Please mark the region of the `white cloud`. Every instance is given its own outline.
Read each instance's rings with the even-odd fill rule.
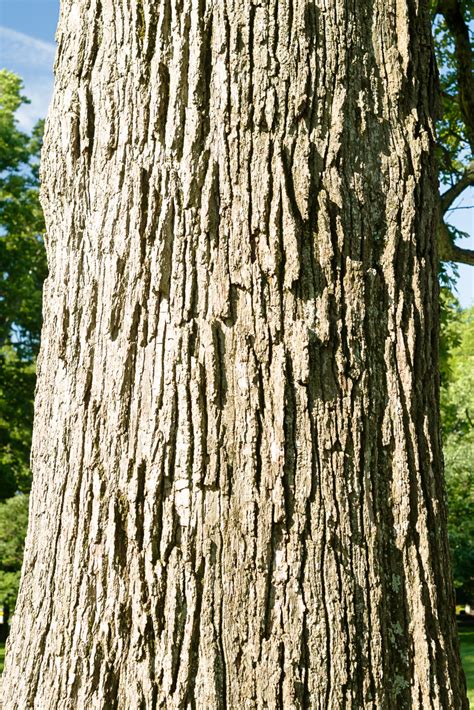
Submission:
[[[13,63],[18,66],[22,66],[31,71],[32,66],[51,72],[54,60],[56,48],[54,44],[48,43],[37,39],[25,34],[0,26],[0,61],[2,64]]]
[[[21,107],[17,114],[19,125],[22,130],[30,131],[38,119],[45,118],[52,93],[53,83],[53,67],[56,49],[54,45],[4,27],[0,26],[0,68],[5,68],[16,73],[24,80],[24,94],[30,99],[31,103]]]

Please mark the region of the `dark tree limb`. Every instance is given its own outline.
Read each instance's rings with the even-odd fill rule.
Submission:
[[[441,213],[444,215],[454,202],[468,186],[474,186],[474,161],[471,161],[467,166],[461,178],[450,188],[442,194],[441,193],[440,199]]]
[[[439,256],[441,261],[450,261],[474,266],[474,250],[466,249],[460,247],[453,243],[449,230],[445,222],[442,220],[439,227],[439,231],[438,235],[439,239],[438,245],[439,251]]]

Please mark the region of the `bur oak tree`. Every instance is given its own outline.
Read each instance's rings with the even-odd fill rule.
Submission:
[[[467,708],[455,629],[438,418],[438,188],[434,157],[437,86],[427,3],[418,0],[328,1],[171,0],[116,3],[108,0],[64,0],[59,24],[55,90],[43,151],[43,193],[49,262],[33,448],[33,501],[20,591],[3,684],[8,708]]]

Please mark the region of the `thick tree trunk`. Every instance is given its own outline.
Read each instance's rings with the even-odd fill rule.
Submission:
[[[34,488],[22,586],[10,642],[5,682],[7,708],[119,708],[214,709],[467,708],[454,622],[438,424],[437,337],[436,177],[433,166],[432,97],[435,93],[428,17],[419,0],[312,1],[188,0],[62,0],[55,95],[48,123],[43,169],[49,265],[33,450]]]

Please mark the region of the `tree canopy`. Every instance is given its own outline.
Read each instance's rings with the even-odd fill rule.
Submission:
[[[468,188],[474,186],[474,72],[471,28],[474,17],[474,9],[470,0],[432,0],[433,29],[436,55],[439,71],[441,100],[440,115],[437,125],[438,151],[438,165],[442,190],[440,198],[440,208],[441,216],[439,236],[439,252],[442,260],[474,265],[474,251],[462,248],[453,241],[462,234],[447,223],[446,218],[456,199]]]
[[[3,69],[0,73],[0,476],[0,500],[7,498],[19,490],[28,491],[30,484],[29,461],[35,380],[34,364],[40,342],[42,286],[47,270],[43,242],[44,221],[39,201],[39,158],[42,142],[43,120],[36,125],[31,136],[18,129],[15,115],[20,106],[29,100],[22,95],[22,82],[19,77]]]
[[[453,559],[455,585],[458,590],[458,599],[466,601],[474,599],[474,307],[463,312],[451,307],[449,320],[445,328],[446,337],[450,336],[452,344],[447,363],[448,367],[445,382],[441,391],[441,402],[442,422],[449,514],[449,536]]]
[[[18,591],[25,539],[27,529],[29,496],[20,494],[0,503],[0,604],[7,604],[11,612],[13,611]]]

